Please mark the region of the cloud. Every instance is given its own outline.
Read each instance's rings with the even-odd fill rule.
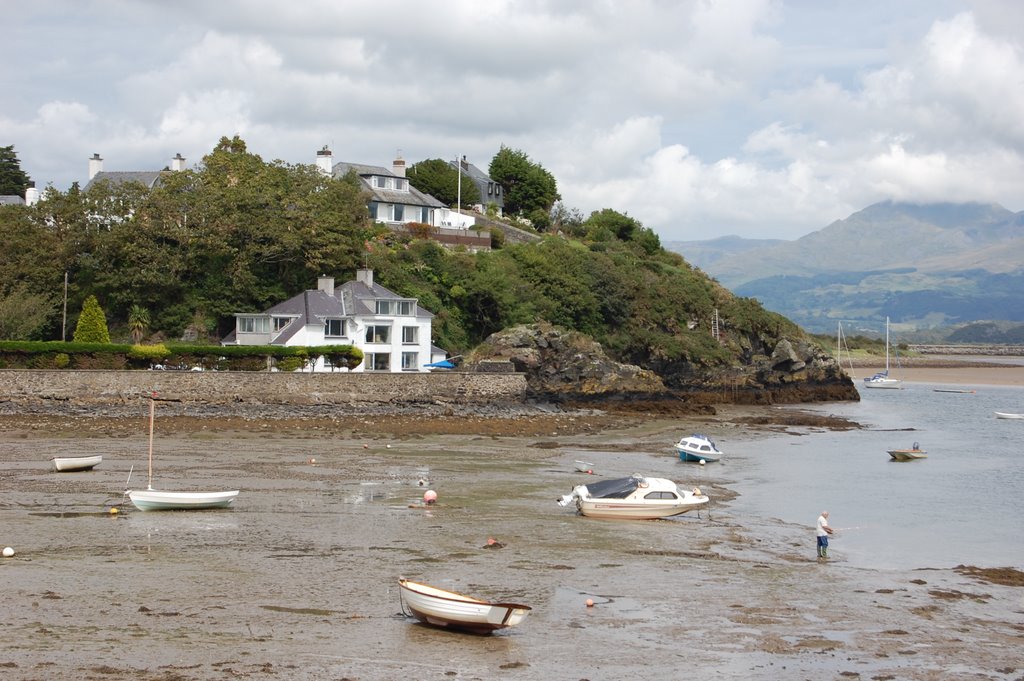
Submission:
[[[16,67],[0,72],[0,88],[20,94],[0,115],[0,140],[15,144],[23,166],[36,180],[63,188],[85,178],[86,158],[98,151],[110,170],[160,168],[177,152],[196,163],[224,135],[241,134],[251,150],[267,159],[312,163],[316,150],[328,143],[337,159],[387,165],[399,151],[408,162],[465,155],[484,169],[502,144],[524,151],[555,175],[565,203],[586,213],[606,207],[629,213],[669,241],[722,235],[797,237],[880,200],[979,200],[1024,209],[1024,90],[1021,86],[1024,11],[1012,4],[983,0],[907,0],[897,17],[886,2],[867,0],[855,7],[776,0],[641,0],[631,3],[525,0],[487,2],[357,4],[315,0],[286,6],[271,0],[163,3],[15,2],[11,41],[0,45],[0,58]]]

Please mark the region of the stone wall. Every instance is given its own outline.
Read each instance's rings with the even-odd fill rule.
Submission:
[[[524,401],[527,383],[523,374],[489,374],[468,372],[396,373],[312,373],[133,371],[88,371],[0,370],[0,402],[66,401],[75,404],[118,404],[155,392],[163,399],[202,404],[232,404],[243,403],[281,405],[335,404],[409,404],[426,402],[460,404],[483,404]]]

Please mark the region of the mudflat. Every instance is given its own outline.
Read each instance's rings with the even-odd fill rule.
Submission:
[[[813,528],[730,514],[728,478],[706,483],[696,468],[677,463],[668,447],[682,431],[698,430],[709,421],[742,423],[750,438],[782,417],[798,425],[799,412],[724,407],[705,417],[672,418],[581,412],[482,418],[474,415],[345,415],[330,419],[206,415],[157,417],[152,486],[177,490],[242,490],[233,508],[215,511],[141,512],[124,503],[123,491],[148,484],[146,418],[82,415],[0,415],[0,544],[16,548],[15,556],[0,560],[2,636],[0,666],[4,679],[352,679],[620,679],[646,676],[795,679],[1020,679],[1024,673],[1024,575],[1016,567],[874,571],[844,566],[840,550],[829,563],[815,559]],[[714,501],[709,510],[657,522],[589,520],[554,502],[576,484],[635,471],[699,485]],[[461,634],[419,624],[404,614],[397,583],[402,576],[482,598],[525,603],[534,609],[522,624],[489,636]],[[47,464],[51,456],[103,453],[104,463],[89,473],[54,473]],[[573,470],[575,459],[601,461],[593,476]],[[421,501],[427,488],[440,496],[431,507]]]

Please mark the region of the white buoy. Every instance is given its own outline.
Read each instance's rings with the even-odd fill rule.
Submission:
[[[706,463],[705,459],[701,459],[700,458],[699,463],[703,467]]]
[[[10,548],[9,546],[4,548],[2,553],[4,557],[12,557],[15,555],[15,551],[11,546]]]

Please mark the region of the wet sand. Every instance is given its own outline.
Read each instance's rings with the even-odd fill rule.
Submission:
[[[17,548],[16,557],[0,560],[4,646],[0,658],[4,679],[496,679],[620,679],[652,674],[674,678],[706,674],[715,678],[1018,679],[1024,672],[1024,575],[1017,571],[924,570],[885,572],[844,567],[840,546],[827,564],[815,560],[813,528],[730,514],[728,467],[682,465],[665,449],[681,432],[712,423],[757,437],[756,427],[777,427],[782,411],[764,422],[757,408],[724,408],[716,416],[672,420],[585,414],[510,419],[345,417],[319,428],[305,421],[172,418],[158,419],[154,488],[243,490],[230,510],[142,513],[119,503],[132,465],[131,487],[145,485],[145,419],[0,417],[0,446],[5,464],[0,474],[0,544]],[[605,521],[583,518],[554,500],[591,476],[573,471],[574,459],[592,461],[597,476],[616,477],[638,471],[700,485],[715,501],[710,510],[663,521]],[[403,616],[396,581],[402,576],[488,599],[527,603],[534,609],[520,626],[484,637],[433,629]],[[104,462],[92,472],[57,474],[46,468],[49,456],[102,453]],[[439,504],[426,508],[420,503],[426,486],[439,492]]]
[[[960,386],[983,385],[1006,386],[1024,386],[1024,358],[1017,357],[1002,363],[977,357],[975,360],[922,358],[915,357],[902,360],[908,364],[890,372],[911,383],[926,383],[947,384]],[[884,369],[884,363],[862,361],[853,364],[852,375],[858,381]],[[852,372],[849,367],[845,367],[848,374]]]

